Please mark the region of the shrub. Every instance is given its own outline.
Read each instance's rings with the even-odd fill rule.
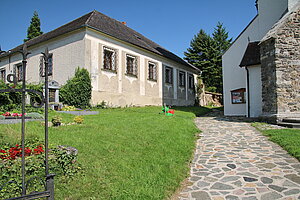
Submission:
[[[3,186],[3,188],[0,192],[0,199],[5,199],[20,196],[21,190],[21,163],[20,158],[21,150],[18,144],[13,147],[6,145],[0,146],[0,186]],[[25,149],[26,159],[26,177],[29,178],[37,177],[37,179],[33,179],[27,187],[27,192],[29,193],[35,191],[43,191],[44,189],[39,179],[44,177],[45,170],[43,145],[29,142],[30,143],[26,143]],[[56,177],[61,177],[70,178],[78,172],[80,168],[77,162],[77,154],[70,154],[65,150],[57,148],[54,148],[49,151],[49,167],[50,173],[56,174]],[[9,182],[10,180],[10,184],[4,185]]]
[[[76,124],[82,124],[84,120],[82,116],[75,116],[74,119],[73,119]]]
[[[98,108],[105,109],[108,107],[106,102],[103,100],[99,105],[99,103],[94,107]]]
[[[2,115],[0,115],[0,120],[4,120],[6,118]]]
[[[62,111],[76,111],[76,107],[74,106],[64,106],[62,109]]]
[[[54,116],[51,121],[52,121],[53,126],[60,126],[62,122],[62,118],[59,116]]]
[[[90,107],[90,103],[91,97],[92,88],[91,81],[89,73],[86,69],[83,68],[81,69],[78,67],[75,72],[75,76],[73,78],[68,80],[66,84],[61,87],[60,92],[60,100],[65,104],[77,107],[78,108],[85,108]]]

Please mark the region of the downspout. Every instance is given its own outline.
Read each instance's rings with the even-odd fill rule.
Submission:
[[[249,80],[249,71],[246,65],[245,67],[246,71],[246,75],[247,87],[247,101],[248,103],[247,110],[248,108],[247,113],[247,117],[250,118],[250,95]]]

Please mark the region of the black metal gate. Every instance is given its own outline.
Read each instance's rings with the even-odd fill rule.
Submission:
[[[42,53],[45,66],[45,81],[44,85],[45,89],[45,95],[41,92],[35,90],[27,89],[25,84],[26,78],[26,71],[27,57],[30,53],[28,52],[26,44],[24,44],[22,49],[19,51],[22,55],[23,58],[22,63],[22,89],[16,89],[13,87],[11,87],[7,84],[8,89],[0,89],[0,92],[22,92],[22,113],[21,144],[22,154],[21,159],[22,165],[22,191],[21,196],[8,199],[6,200],[15,200],[24,199],[28,200],[42,198],[46,198],[49,200],[54,200],[54,174],[49,174],[48,153],[49,152],[48,145],[48,106],[49,102],[48,91],[48,60],[51,55],[48,50],[48,48],[45,49],[45,52]],[[39,105],[32,103],[31,105],[35,107],[40,107],[44,106],[45,132],[45,156],[44,160],[45,164],[45,177],[39,178],[41,177],[31,177],[26,182],[25,171],[25,102],[26,92],[35,93],[41,97],[42,101]],[[31,181],[35,179],[39,179],[43,185],[45,189],[44,191],[27,194],[27,188]],[[18,80],[15,74],[7,74],[7,81],[16,85]],[[7,185],[8,185],[14,182],[9,182],[0,187],[0,191]]]

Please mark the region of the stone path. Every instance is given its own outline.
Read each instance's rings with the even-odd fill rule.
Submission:
[[[196,119],[196,123],[199,129],[202,130],[201,137],[197,142],[197,146],[194,159],[191,165],[191,174],[189,180],[191,184],[184,189],[179,195],[179,199],[184,200],[200,199],[201,200],[236,200],[240,199],[245,200],[273,200],[277,199],[292,200],[300,199],[300,163],[294,158],[289,155],[277,145],[271,142],[248,123],[243,122],[221,117],[202,117]]]

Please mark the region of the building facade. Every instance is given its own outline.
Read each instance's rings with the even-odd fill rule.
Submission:
[[[103,101],[107,102],[111,106],[130,106],[161,105],[165,103],[169,105],[193,105],[195,100],[194,83],[198,70],[177,56],[131,29],[124,24],[106,16],[96,10],[79,18],[48,33],[42,35],[27,42],[28,49],[31,53],[28,57],[27,78],[27,82],[34,83],[38,83],[42,82],[45,75],[43,72],[43,62],[41,58],[41,54],[47,46],[52,55],[50,61],[50,68],[49,79],[54,81],[60,85],[65,84],[67,80],[74,77],[76,67],[85,68],[90,72],[92,83],[92,104],[97,104]],[[1,80],[9,73],[14,73],[18,77],[22,69],[21,60],[21,56],[17,51],[19,47],[0,54],[0,68]]]
[[[291,114],[285,116],[298,115],[300,107],[297,104],[292,111],[287,111],[286,107],[289,103],[295,105],[296,99],[282,103],[283,96],[279,97],[281,92],[285,86],[277,83],[281,76],[276,63],[283,63],[282,68],[299,76],[299,65],[295,64],[300,60],[297,54],[299,47],[292,44],[299,41],[294,33],[299,31],[299,17],[294,13],[298,11],[299,4],[299,0],[256,0],[258,13],[254,18],[223,55],[223,67],[224,111],[225,115],[234,116],[242,116],[255,117],[264,116],[277,118],[280,115],[279,110],[285,110]],[[283,58],[281,51],[286,41],[289,47],[296,49],[295,55]],[[295,78],[286,76],[282,78],[289,82]],[[299,90],[296,86],[292,91],[297,91],[299,96]],[[281,27],[285,30],[285,34],[277,27]],[[280,37],[288,38],[289,41],[280,39]],[[271,40],[274,40],[281,44],[277,45]],[[291,96],[297,96],[296,92],[290,95]],[[293,33],[290,37],[287,33]],[[271,48],[269,42],[273,43]],[[291,18],[293,20],[286,20]]]

